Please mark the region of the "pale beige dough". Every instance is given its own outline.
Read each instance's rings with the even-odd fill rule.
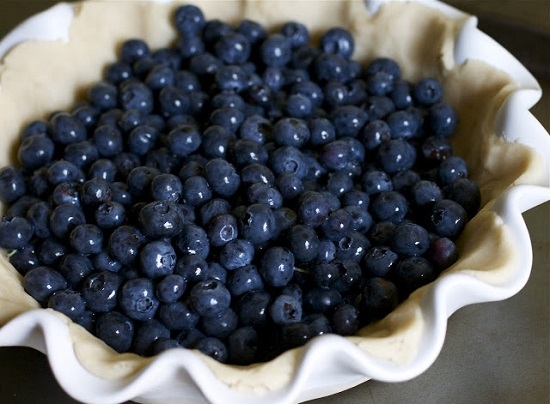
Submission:
[[[453,41],[464,21],[451,21],[438,12],[417,3],[395,2],[385,6],[372,18],[361,1],[251,1],[193,1],[201,6],[208,18],[218,18],[234,24],[242,18],[256,19],[274,30],[287,20],[298,20],[306,24],[316,37],[324,29],[334,26],[342,26],[351,30],[356,38],[356,58],[364,63],[378,56],[391,56],[400,63],[405,78],[412,80],[425,76],[438,77],[444,82],[446,98],[457,108],[461,120],[459,130],[453,142],[456,152],[464,156],[474,177],[480,184],[485,209],[470,223],[460,241],[461,260],[447,272],[463,271],[495,283],[504,278],[517,261],[517,253],[510,246],[510,236],[498,217],[490,211],[491,201],[510,185],[536,180],[541,176],[541,159],[533,150],[500,140],[492,131],[495,115],[503,100],[517,87],[507,75],[480,62],[470,61],[461,66],[455,66],[452,59]],[[89,1],[75,6],[76,17],[70,27],[70,42],[25,42],[11,51],[0,66],[0,131],[5,147],[0,149],[0,167],[15,162],[14,155],[19,129],[34,119],[45,118],[54,110],[68,109],[84,93],[87,86],[100,78],[104,67],[116,57],[117,45],[129,38],[143,38],[154,48],[169,45],[176,37],[170,22],[170,14],[177,2],[167,4],[133,1]],[[363,329],[351,341],[370,354],[402,364],[411,360],[422,338],[423,320],[419,305],[424,290],[420,289],[386,319]],[[267,364],[239,367],[222,365],[208,358],[203,358],[220,379],[236,390],[275,390],[289,383],[301,350],[297,349],[286,353]],[[151,361],[132,354],[119,355],[77,325],[71,324],[75,352],[85,367],[98,376],[111,379],[121,379],[136,373]],[[20,277],[2,256],[0,265],[0,325],[27,310],[40,306],[23,291]]]

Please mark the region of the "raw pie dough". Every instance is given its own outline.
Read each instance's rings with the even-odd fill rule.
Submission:
[[[517,253],[510,246],[510,236],[498,217],[490,210],[495,198],[510,185],[538,181],[542,168],[540,156],[527,147],[504,142],[491,131],[496,113],[505,98],[517,87],[507,75],[476,60],[455,66],[453,59],[453,41],[465,20],[450,20],[435,10],[414,2],[392,2],[384,6],[372,17],[361,1],[185,1],[198,4],[208,19],[217,18],[235,24],[243,17],[256,20],[273,29],[290,20],[302,21],[309,27],[314,37],[331,26],[341,26],[350,29],[356,40],[355,59],[364,62],[378,56],[392,56],[401,66],[404,78],[413,81],[425,76],[435,76],[442,80],[445,90],[445,98],[455,106],[460,118],[459,130],[453,140],[454,151],[465,158],[473,177],[481,187],[483,209],[468,225],[459,243],[462,258],[446,272],[465,271],[497,285],[517,261]],[[111,1],[96,0],[74,5],[75,17],[70,27],[69,41],[25,42],[12,49],[0,64],[0,129],[4,146],[0,151],[0,166],[16,163],[15,152],[21,127],[33,120],[47,117],[50,112],[70,108],[90,84],[100,79],[104,66],[116,59],[117,45],[127,39],[137,37],[145,39],[153,49],[169,45],[176,36],[170,17],[175,6],[184,2]],[[420,303],[425,288],[421,288],[382,321],[364,328],[356,336],[347,338],[369,354],[403,364],[412,359],[422,337],[423,321]],[[290,382],[301,349],[293,349],[268,363],[243,367],[223,365],[201,355],[220,380],[239,390],[276,390]],[[57,312],[69,324],[77,357],[90,372],[104,378],[122,379],[136,373],[152,360],[132,354],[119,354]],[[26,310],[40,306],[23,291],[20,276],[4,257],[0,256],[0,326]]]

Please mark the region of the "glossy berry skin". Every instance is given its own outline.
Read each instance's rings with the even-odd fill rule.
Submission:
[[[26,246],[31,239],[34,233],[33,226],[29,220],[21,217],[4,217],[0,222],[0,247],[7,249],[17,249]]]
[[[237,328],[231,335],[229,335],[227,344],[229,355],[229,361],[238,365],[246,365],[254,363],[255,358],[259,343],[259,338],[258,334],[254,328],[249,326]]]
[[[457,156],[451,156],[443,160],[439,168],[439,179],[443,185],[447,185],[461,178],[468,178],[468,171],[466,163],[461,157]]]
[[[294,297],[282,294],[275,298],[275,299],[269,308],[269,314],[271,319],[275,324],[280,325],[295,323],[301,321],[302,315],[302,305]]]
[[[123,205],[117,202],[111,201],[102,204],[98,206],[94,213],[94,216],[97,226],[102,229],[110,229],[115,228],[123,224],[126,216],[126,211]]]
[[[188,331],[194,328],[197,324],[199,320],[199,315],[192,310],[187,302],[180,301],[176,301],[168,304],[161,304],[158,313],[158,317],[164,326],[171,330]]]
[[[432,105],[440,101],[442,97],[443,91],[442,85],[437,79],[431,78],[424,78],[419,81],[414,85],[413,90],[413,95],[416,101],[420,104],[426,106]]]
[[[422,180],[413,185],[411,189],[411,196],[412,202],[416,205],[420,207],[428,207],[439,201],[443,198],[443,194],[439,186],[434,182],[426,180]]]
[[[361,130],[367,123],[369,119],[367,112],[357,106],[351,105],[336,107],[328,117],[334,126],[337,137],[356,137]]]
[[[81,170],[76,166],[68,161],[62,160],[57,160],[48,167],[47,172],[47,179],[48,183],[54,186],[59,184],[63,182],[81,182],[83,178],[83,174]]]
[[[458,115],[454,108],[449,104],[445,102],[438,102],[429,108],[424,121],[424,127],[428,133],[437,137],[448,138],[455,132],[458,124]]]
[[[222,159],[212,159],[205,165],[205,175],[209,185],[214,192],[224,197],[230,197],[237,191],[240,185],[240,177],[232,164]]]
[[[393,251],[403,257],[420,256],[426,252],[430,243],[428,231],[420,225],[409,222],[403,222],[398,224],[394,232],[391,245]]]
[[[154,293],[154,286],[152,282],[149,278],[136,278],[125,282],[121,287],[119,293],[119,304],[121,309],[125,315],[134,320],[145,321],[153,318],[157,310],[158,310],[159,302]]]
[[[336,333],[344,336],[348,335],[352,335],[356,333],[359,327],[359,323],[357,310],[354,306],[350,304],[345,303],[336,307],[333,311],[330,318],[330,322],[332,330]]]
[[[117,272],[121,270],[122,264],[111,257],[109,255],[106,251],[103,251],[93,257],[93,267],[97,270],[102,271],[106,271]],[[92,266],[92,264],[90,264],[90,269]]]
[[[297,224],[290,229],[288,236],[289,247],[295,258],[299,262],[310,262],[317,256],[319,247],[319,238],[316,232],[312,227],[305,225]]]
[[[192,5],[184,5],[177,8],[174,12],[174,22],[177,30],[182,33],[195,33],[200,31],[205,25],[205,18],[203,13],[201,9],[196,6]]]
[[[239,33],[231,33],[220,38],[214,45],[214,51],[217,57],[222,60],[226,64],[241,64],[247,61],[250,55],[251,49],[250,43],[246,37]]]
[[[447,237],[454,240],[462,231],[467,221],[467,214],[463,207],[454,201],[447,199],[442,199],[433,206],[432,212],[430,218],[430,223],[434,232],[443,237]]]
[[[266,250],[262,258],[260,270],[262,277],[267,285],[275,287],[282,287],[288,284],[292,278],[294,271],[295,258],[293,253],[284,247],[271,247]]]
[[[320,46],[323,52],[335,54],[347,59],[351,58],[352,54],[353,54],[355,45],[353,37],[349,31],[339,27],[335,27],[328,30],[320,37]]]
[[[308,169],[306,161],[301,151],[293,146],[281,146],[272,152],[270,157],[270,167],[275,175],[281,175],[285,173],[290,173],[294,174],[301,179],[305,177]]]
[[[471,218],[479,211],[481,200],[480,190],[476,182],[467,178],[459,178],[444,188],[443,192],[446,198],[454,201],[460,204],[465,210],[469,218]]]
[[[143,274],[152,279],[163,277],[173,273],[176,263],[176,252],[170,243],[164,240],[158,240],[147,243],[143,246],[140,252],[139,261],[140,259],[140,267]]]
[[[55,145],[53,141],[50,137],[42,135],[33,135],[24,139],[19,147],[17,156],[20,164],[29,169],[34,169],[50,163],[54,155]],[[2,173],[5,169],[0,172],[0,177],[2,178],[5,176]]]
[[[342,297],[340,293],[336,289],[330,288],[319,287],[315,287],[310,289],[304,294],[303,303],[304,307],[311,312],[318,313],[326,313],[330,311],[335,306],[342,302]]]
[[[377,319],[382,318],[388,314],[397,306],[399,299],[398,289],[394,283],[384,278],[375,277],[368,280],[365,284],[361,293],[359,307],[361,316],[365,322]]]
[[[181,275],[175,274],[169,274],[161,279],[157,284],[155,289],[155,293],[157,297],[161,303],[172,303],[176,301],[184,295],[187,285],[186,281]]]
[[[260,49],[261,60],[266,66],[275,67],[283,67],[289,62],[291,58],[292,40],[289,38],[281,34],[276,33],[268,36],[263,42]]]
[[[68,113],[62,112],[52,117],[48,126],[48,131],[53,141],[64,145],[77,142],[84,141],[87,135],[86,127],[77,119]]]
[[[111,234],[109,238],[107,247],[109,254],[123,265],[131,265],[135,263],[139,255],[139,250],[146,241],[145,237],[137,227],[126,225],[122,225],[114,230]]]
[[[228,356],[227,347],[220,339],[213,337],[206,337],[199,341],[195,346],[195,348],[205,355],[209,356],[217,361],[221,363],[226,363]]]
[[[225,268],[230,271],[242,267],[251,263],[254,256],[254,247],[252,242],[242,239],[237,239],[230,241],[224,245],[220,252],[220,262],[223,266]]]
[[[182,184],[180,179],[176,176],[172,174],[165,173],[154,177],[151,183],[151,195],[153,199],[158,200],[162,200],[171,202],[175,203],[179,202],[182,196]]]
[[[136,327],[132,344],[132,350],[139,355],[144,356],[148,356],[152,355],[155,344],[157,341],[167,339],[170,337],[170,330],[159,321],[155,319],[151,319],[139,323],[135,323]]]
[[[238,221],[232,214],[223,214],[214,217],[209,221],[207,229],[207,234],[211,245],[215,247],[220,247],[237,238],[238,234]]]
[[[369,63],[365,69],[365,75],[370,76],[378,72],[385,72],[391,76],[393,80],[399,80],[401,76],[401,70],[399,66],[396,61],[390,58],[383,57],[379,57],[374,59]]]
[[[196,254],[205,259],[207,258],[210,251],[210,245],[206,231],[197,225],[190,223],[184,223],[180,233],[176,239],[176,246],[179,251],[184,254]]]
[[[381,166],[386,173],[392,174],[412,168],[416,160],[416,150],[409,142],[403,139],[393,139],[386,142],[382,143],[378,149],[377,155]]]
[[[393,223],[399,223],[404,219],[408,211],[408,206],[406,198],[401,193],[394,191],[385,191],[377,195],[373,200],[371,204],[371,211],[376,218],[380,221],[389,221]]]
[[[73,204],[63,204],[54,208],[50,216],[49,222],[50,230],[54,236],[60,239],[65,238],[75,226],[86,223],[86,219],[82,210],[80,207]]]
[[[50,267],[44,266],[39,266],[32,269],[25,274],[23,281],[23,286],[26,292],[36,300],[41,303],[46,303],[51,295],[56,292],[67,288],[67,283],[61,274]]]
[[[362,188],[367,195],[371,196],[383,192],[392,191],[394,187],[390,177],[383,171],[373,170],[365,173],[361,181]]]
[[[125,110],[133,109],[141,112],[145,115],[149,114],[153,111],[154,105],[154,97],[152,92],[145,84],[134,81],[130,81],[122,84],[119,88],[119,105]]]
[[[227,288],[233,297],[238,297],[251,291],[264,289],[264,281],[262,276],[256,265],[248,264],[249,265],[242,266],[229,273],[228,275],[226,284]]]
[[[83,254],[96,254],[102,251],[103,247],[103,233],[100,228],[92,224],[82,224],[77,226],[69,233],[69,243],[75,250]]]
[[[197,283],[191,290],[189,296],[191,305],[196,313],[203,317],[207,317],[216,316],[220,314],[228,308],[231,300],[231,294],[223,284],[217,280],[208,280]]]
[[[431,263],[424,257],[409,257],[401,260],[397,265],[394,272],[393,277],[401,295],[405,297],[420,287],[425,285],[431,282],[435,279],[436,275],[435,269]]]
[[[75,321],[81,316],[85,309],[85,303],[80,293],[67,289],[56,292],[50,296],[47,303],[47,307],[55,310],[64,314],[72,320]]]
[[[111,193],[110,184],[105,180],[99,177],[95,177],[83,183],[80,189],[80,200],[83,205],[91,207],[96,207],[110,200],[111,198]]]
[[[82,296],[86,302],[87,308],[94,312],[107,312],[113,310],[117,305],[117,301],[120,285],[122,281],[121,277],[115,273],[108,271],[99,272],[93,273],[84,280],[81,290]]]
[[[276,228],[275,218],[272,210],[266,205],[256,203],[248,206],[239,219],[239,232],[244,239],[256,244],[260,244],[269,240],[274,235]]]
[[[306,122],[300,119],[294,118],[283,118],[276,122],[273,127],[273,137],[276,143],[282,146],[293,146],[298,148],[305,144],[309,140],[310,132]]]
[[[321,226],[328,218],[331,208],[328,199],[323,194],[316,192],[306,195],[299,204],[298,213],[298,217],[303,224],[310,226],[314,228]]]
[[[373,277],[386,277],[391,269],[395,266],[399,258],[398,254],[393,251],[387,246],[374,246],[367,251],[363,259],[363,267],[367,274]]]
[[[157,239],[178,235],[181,231],[183,223],[178,208],[175,203],[164,201],[155,201],[146,205],[140,210],[138,220],[143,234],[150,238]]]
[[[133,321],[119,312],[115,311],[111,311],[100,315],[97,319],[95,330],[96,335],[108,345],[115,350],[120,353],[128,351],[131,346],[134,334],[134,326]]]
[[[195,207],[199,207],[210,200],[213,194],[208,182],[204,177],[200,176],[193,176],[186,179],[183,183],[181,189],[181,195],[184,202],[189,205]]]

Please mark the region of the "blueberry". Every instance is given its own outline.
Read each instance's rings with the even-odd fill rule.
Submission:
[[[308,121],[308,125],[310,130],[310,137],[309,141],[312,145],[317,146],[323,145],[331,142],[335,140],[336,136],[336,130],[332,122],[325,118],[316,118]]]
[[[358,314],[356,309],[352,304],[344,303],[339,305],[332,311],[330,319],[330,324],[333,331],[334,332],[340,335],[346,336],[355,334],[359,327],[359,323]]]
[[[454,201],[460,204],[465,210],[469,218],[472,218],[479,210],[481,202],[481,197],[480,190],[476,182],[467,178],[459,178],[443,188],[443,192],[446,198]]]
[[[213,110],[209,117],[211,125],[217,125],[223,127],[227,129],[233,133],[237,133],[239,129],[245,118],[244,114],[240,109],[233,107],[224,107]]]
[[[195,284],[195,283],[209,279],[209,273],[208,275],[209,266],[205,259],[199,255],[195,254],[188,254],[180,257],[177,261],[174,271],[175,274],[182,276],[185,281],[189,284]]]
[[[54,142],[65,145],[71,143],[83,141],[86,139],[87,135],[86,127],[77,119],[68,113],[64,112],[55,114],[49,122],[48,129],[50,136]]]
[[[176,263],[176,254],[174,249],[170,243],[164,240],[156,240],[145,244],[141,250],[139,258],[141,271],[148,277],[153,279],[163,277],[171,274],[174,270]]]
[[[302,315],[302,306],[294,297],[282,294],[277,296],[269,308],[269,313],[270,317],[275,324],[280,325],[295,323],[301,321]]]
[[[231,299],[231,294],[223,284],[217,280],[208,280],[197,283],[191,290],[189,295],[192,308],[201,316],[204,317],[216,316],[220,314],[229,307]]]
[[[261,244],[271,239],[276,229],[275,217],[272,210],[267,206],[262,204],[254,203],[247,207],[239,219],[239,232],[243,237],[243,238],[256,244]]]
[[[210,245],[207,234],[203,228],[191,223],[184,223],[180,233],[177,237],[176,244],[178,250],[184,254],[196,254],[205,259],[207,258],[210,250]]]
[[[319,237],[312,227],[305,225],[297,224],[291,228],[288,234],[289,243],[289,247],[295,258],[298,262],[309,262],[315,259],[318,253],[319,247]]]
[[[212,190],[221,196],[226,197],[232,196],[240,187],[240,179],[239,175],[232,164],[222,159],[217,158],[209,161],[205,167],[205,176]]]
[[[276,209],[281,207],[283,203],[283,198],[279,191],[274,187],[271,186],[264,183],[256,183],[249,186],[247,190],[247,194],[249,203],[254,204],[258,203],[263,204],[273,209]]]
[[[152,346],[152,355],[156,355],[160,354],[165,351],[173,349],[182,348],[184,348],[183,347],[178,340],[170,338],[160,338],[156,340],[155,341]]]
[[[396,264],[399,258],[398,254],[396,253],[387,246],[374,246],[367,251],[363,259],[363,268],[371,277],[385,277]]]
[[[252,163],[242,168],[240,174],[242,183],[244,184],[251,185],[257,183],[262,183],[270,186],[274,185],[275,181],[275,177],[272,171],[266,166],[262,164],[256,163]]]
[[[14,203],[13,203],[5,213],[5,218],[20,217],[25,217],[32,206],[41,201],[40,199],[33,196],[28,195],[24,195],[19,199]]]
[[[213,337],[221,339],[227,338],[230,335],[236,330],[238,322],[237,314],[231,309],[227,309],[221,313],[217,316],[202,318],[200,322],[200,328],[207,337]]]
[[[454,240],[462,231],[467,221],[467,213],[461,205],[449,199],[442,199],[436,203],[433,207],[430,218],[430,223],[434,232],[442,237],[447,237]]]
[[[124,206],[118,202],[110,201],[98,206],[95,211],[94,214],[95,221],[98,227],[102,229],[112,229],[117,227],[123,224],[125,220],[126,216],[126,212]]]
[[[443,93],[443,89],[441,84],[438,79],[433,78],[429,77],[422,79],[415,84],[412,89],[415,100],[420,104],[424,106],[430,106],[441,101]]]
[[[273,239],[283,234],[293,226],[296,224],[298,218],[296,212],[292,209],[284,206],[274,210],[274,214],[276,225],[276,230]]]
[[[395,309],[399,301],[398,290],[394,283],[386,279],[378,277],[374,277],[366,281],[366,282],[360,295],[360,301],[359,305],[360,315],[364,321],[369,322],[369,321],[382,318]]]
[[[228,129],[217,125],[212,125],[204,130],[201,144],[204,155],[209,158],[226,158],[226,157],[230,142],[236,139],[236,135]]]
[[[270,155],[270,166],[275,175],[280,175],[286,173],[293,173],[299,178],[303,178],[306,176],[308,168],[302,152],[294,146],[281,146],[274,150]]]
[[[238,167],[243,167],[250,164],[261,164],[263,165],[267,163],[269,156],[265,146],[252,140],[242,139],[238,139],[230,145],[230,157],[232,162]]]
[[[175,274],[169,274],[161,279],[157,284],[155,289],[155,293],[158,299],[162,303],[171,303],[175,302],[182,297],[186,290],[187,284],[185,279],[181,275]],[[162,305],[160,309],[162,313]]]
[[[342,302],[342,296],[337,290],[330,288],[314,287],[305,292],[304,297],[304,307],[311,312],[316,313],[327,313],[331,309],[337,305]]]
[[[217,57],[227,64],[241,64],[248,60],[251,51],[251,47],[247,37],[239,33],[230,33],[218,39],[214,46],[214,51]]]
[[[425,180],[421,180],[412,186],[410,194],[413,203],[420,207],[428,207],[439,201],[443,198],[442,192],[438,185],[434,182]]]
[[[405,297],[420,287],[425,285],[431,282],[435,279],[436,275],[435,269],[431,263],[424,257],[409,257],[400,260],[394,270],[393,277],[401,295]]]
[[[366,251],[370,246],[370,242],[367,237],[360,233],[356,231],[351,231],[342,237],[337,241],[337,247],[335,255],[336,259],[344,261],[347,260],[357,262],[359,262],[364,255]]]
[[[416,160],[416,151],[413,145],[404,139],[399,138],[397,139],[392,139],[381,144],[377,152],[378,159],[383,170],[388,174],[392,174],[412,168]]]
[[[121,287],[119,293],[119,305],[124,314],[135,320],[144,321],[152,319],[157,311],[158,310],[159,302],[154,293],[154,285],[150,278],[137,278],[126,281]]]
[[[134,325],[131,319],[116,311],[111,311],[100,315],[97,320],[95,327],[95,332],[97,336],[113,349],[120,353],[128,351],[131,347],[134,334]]]
[[[376,58],[369,63],[365,69],[365,75],[370,76],[379,72],[384,72],[388,74],[395,80],[399,80],[401,76],[401,70],[399,66],[396,61],[390,58],[380,57]]]
[[[176,46],[182,59],[189,59],[195,55],[202,54],[205,50],[205,45],[203,40],[201,36],[196,34],[190,33],[182,33],[177,40]]]
[[[149,55],[150,51],[149,47],[146,42],[140,39],[131,39],[122,43],[120,51],[120,56],[121,60],[125,63],[131,64],[135,63],[139,59]]]
[[[242,266],[236,269],[229,274],[227,280],[227,287],[232,296],[238,297],[248,292],[256,290],[262,290],[264,287],[264,279],[267,284],[268,282],[265,276],[263,270],[259,271],[257,267],[249,264],[249,265]]]
[[[115,62],[108,64],[105,70],[105,79],[107,83],[114,85],[118,85],[133,76],[133,71],[132,66],[128,64],[121,61],[115,61]]]
[[[309,194],[303,198],[298,207],[298,216],[302,223],[315,228],[321,226],[328,218],[331,208],[328,199],[323,194],[316,192]]]
[[[28,169],[35,169],[50,163],[54,155],[55,145],[53,141],[50,137],[42,135],[32,135],[23,139],[18,149],[18,160],[21,165]],[[2,185],[5,180],[3,172],[7,169],[2,169],[0,172],[0,178],[2,181]]]
[[[66,289],[68,290],[62,290],[54,293],[48,298],[47,307],[55,310],[64,314],[72,320],[75,321],[81,316],[85,309],[85,302],[79,292]]]
[[[280,33],[286,37],[289,38],[292,46],[294,48],[308,44],[309,40],[309,30],[305,25],[295,21],[289,21],[284,24],[280,29]]]
[[[23,279],[23,286],[26,292],[36,300],[42,304],[46,303],[52,294],[67,288],[67,283],[61,274],[50,267],[44,266],[39,266],[32,269],[26,273]]]
[[[342,140],[336,140],[322,146],[319,156],[319,160],[323,166],[330,170],[334,170],[334,171],[343,169],[347,166],[349,161],[351,157],[351,150],[350,146],[346,141]]]
[[[367,113],[362,109],[353,105],[347,105],[343,106],[340,106],[334,109],[329,116],[329,118],[335,128],[337,137],[346,137],[344,136],[356,137],[360,131],[368,121],[369,118]]]
[[[85,224],[86,219],[82,210],[80,207],[73,204],[63,204],[54,208],[50,216],[49,221],[50,230],[54,236],[60,239],[63,239],[68,236],[71,230],[78,225]]]
[[[391,247],[396,253],[403,257],[420,256],[426,252],[430,244],[428,231],[420,225],[409,222],[403,222],[398,224],[394,232]]]
[[[166,201],[154,201],[144,206],[139,213],[139,224],[141,229],[146,236],[154,239],[158,239],[166,237],[172,237],[178,235],[181,231],[183,223],[176,204]]]
[[[135,324],[136,328],[134,335],[132,346],[132,350],[139,355],[144,356],[148,356],[152,355],[155,344],[157,341],[167,339],[170,337],[170,330],[159,321],[155,319],[151,319]]]
[[[201,142],[201,136],[198,131],[197,128],[191,125],[182,125],[175,128],[169,132],[166,138],[166,145],[173,155],[180,157],[185,157],[199,149]]]
[[[257,332],[252,326],[245,326],[237,329],[228,337],[227,342],[229,361],[237,365],[248,365],[254,363],[259,344],[259,337]]]
[[[458,122],[458,118],[457,113],[451,105],[445,102],[438,102],[430,107],[427,112],[424,122],[425,127],[427,132],[432,135],[438,137],[448,138],[455,132]]]
[[[119,88],[119,104],[124,110],[133,109],[140,111],[145,115],[150,114],[154,108],[154,97],[152,91],[143,83],[135,81],[130,81],[121,84]]]
[[[321,229],[323,233],[326,238],[332,241],[337,242],[343,237],[351,230],[352,222],[352,218],[350,214],[344,209],[340,208],[330,213],[326,221],[321,225]]]
[[[102,271],[90,274],[83,282],[81,289],[82,296],[86,302],[87,308],[94,312],[108,312],[114,309],[117,305],[117,299],[119,295],[119,288],[122,281],[121,277],[115,273],[108,271]]]
[[[401,109],[405,109],[413,105],[413,101],[412,88],[411,83],[405,80],[398,80],[400,81],[394,82],[392,91],[391,98],[396,108]]]
[[[429,137],[424,140],[421,146],[422,155],[426,161],[430,162],[439,163],[452,155],[452,147],[447,138],[433,137]]]
[[[38,247],[37,252],[37,256],[40,263],[44,265],[53,265],[58,263],[61,258],[67,254],[68,247],[65,243],[60,241],[55,238],[47,238],[42,241]]]
[[[261,289],[256,289],[245,293],[241,296],[239,298],[236,304],[236,312],[239,318],[239,321],[242,325],[247,326],[261,327],[267,324],[268,320],[268,309],[271,301],[271,297],[269,293]]]
[[[195,207],[199,207],[210,200],[212,197],[212,192],[208,182],[204,177],[200,176],[192,176],[185,180],[182,186],[181,192],[184,202],[189,205]]]
[[[405,217],[408,211],[408,204],[406,198],[401,193],[394,191],[384,191],[377,195],[373,200],[371,204],[371,213],[380,221],[389,221],[395,223],[401,222]]]
[[[69,234],[69,244],[77,251],[84,254],[96,254],[102,251],[103,247],[103,233],[100,228],[92,224],[81,224],[74,227]]]
[[[31,239],[34,233],[33,226],[30,221],[22,217],[14,217],[10,218],[5,216],[0,222],[0,247],[7,249],[17,249],[26,246]]]
[[[340,27],[335,27],[327,30],[320,38],[320,47],[322,51],[340,56],[347,59],[351,58],[355,46],[354,39],[350,32]]]
[[[393,78],[391,74],[381,71],[379,71],[371,75],[367,78],[366,83],[367,90],[370,95],[377,96],[382,96],[390,94],[393,90]]]
[[[336,251],[336,245],[331,241],[327,239],[320,239],[318,251],[316,256],[314,262],[318,263],[321,262],[328,262],[332,261],[335,257]]]
[[[336,81],[337,82],[346,82],[349,76],[347,60],[337,54],[327,53],[320,53],[315,59],[313,63],[313,68],[315,76],[319,81],[324,82]]]
[[[441,162],[441,164],[439,167],[439,179],[443,185],[447,185],[461,178],[468,178],[468,171],[466,163],[461,157],[457,156],[450,156]]]
[[[180,33],[194,33],[198,32],[204,28],[205,24],[205,18],[202,10],[198,7],[190,4],[188,5],[179,6],[174,12],[173,17],[176,28]]]
[[[349,206],[354,206],[358,207],[362,209],[367,209],[369,205],[370,201],[369,194],[363,191],[357,189],[353,189],[341,195],[342,206],[346,207]]]
[[[292,94],[287,97],[285,104],[285,110],[288,116],[292,118],[298,118],[296,119],[305,118],[311,116],[313,108],[312,103],[310,99],[304,95],[300,94]]]
[[[416,171],[411,169],[407,169],[395,173],[392,177],[392,182],[395,190],[405,195],[409,198],[411,191],[412,187],[416,184],[421,181],[421,175]]]
[[[222,264],[224,268],[230,271],[243,267],[251,263],[254,256],[254,246],[251,241],[245,240],[238,238],[239,239],[232,240],[226,243],[222,248],[220,252],[220,264]]]
[[[302,180],[294,174],[290,173],[284,173],[278,177],[275,184],[280,194],[284,200],[291,200],[295,198],[301,194],[304,190],[304,186]]]
[[[205,53],[198,54],[192,57],[189,62],[189,71],[195,74],[200,77],[205,77],[209,76],[214,75],[219,68],[223,66],[223,63],[217,58],[209,52],[203,52]]]
[[[289,91],[289,96],[299,95],[304,97],[309,100],[310,108],[318,108],[322,106],[324,98],[324,94],[323,91],[319,85],[312,81],[304,81],[293,84]]]
[[[199,213],[200,221],[204,228],[215,216],[222,215],[229,213],[231,210],[231,204],[227,200],[220,198],[215,198],[210,200],[200,207]]]
[[[139,250],[145,243],[145,237],[138,228],[128,225],[122,225],[122,226],[115,228],[111,234],[108,241],[107,248],[109,254],[123,265],[131,265],[135,263],[139,255]]]
[[[349,90],[345,84],[337,81],[328,81],[323,88],[324,97],[325,103],[328,107],[333,108],[346,104],[348,100],[349,94]]]
[[[76,166],[80,168],[85,168],[87,167],[99,158],[99,152],[96,145],[86,139],[85,141],[70,144],[65,147],[64,152],[64,159],[72,163]],[[35,159],[40,157],[36,155]]]
[[[248,86],[248,75],[240,66],[234,65],[227,66],[221,66],[216,70],[214,79],[216,85],[219,90],[224,91],[234,91],[238,93],[244,91]]]
[[[270,286],[279,287],[285,286],[293,278],[295,258],[293,253],[287,249],[283,247],[274,246],[269,248],[265,251],[261,261],[260,272],[265,283]]]
[[[91,179],[94,178],[100,178],[110,182],[115,180],[115,177],[117,173],[117,168],[112,160],[105,158],[99,158],[91,164],[88,170],[87,174],[87,178]]]
[[[425,256],[438,270],[442,270],[446,269],[452,265],[457,261],[458,257],[458,252],[457,247],[453,241],[448,238],[444,237],[440,237],[433,241],[430,245],[425,255]]]
[[[353,179],[347,172],[343,171],[336,171],[328,174],[327,182],[325,187],[328,192],[339,197],[352,190],[354,185],[353,183]]]
[[[98,254],[93,257],[93,268],[100,271],[106,271],[117,272],[122,269],[122,264],[113,258],[104,250]]]
[[[226,362],[228,357],[228,353],[226,345],[219,339],[214,337],[206,337],[201,340],[195,345],[195,349],[199,350],[203,354],[208,356],[214,359],[219,362],[224,363]]]
[[[48,124],[45,120],[37,119],[39,120],[34,120],[27,124],[23,127],[20,134],[20,138],[22,141],[29,137],[36,135],[47,135],[48,129]]]
[[[38,259],[37,251],[34,245],[30,244],[14,251],[10,256],[9,263],[23,276],[32,269],[37,267],[41,265]]]
[[[391,132],[392,138],[403,138],[407,139],[415,136],[420,128],[420,123],[416,117],[412,114],[410,110],[399,110],[392,113],[387,117],[386,121],[389,127]]]
[[[83,178],[83,174],[81,170],[76,166],[68,161],[62,160],[57,160],[56,162],[52,163],[49,167],[47,171],[47,181],[52,185],[57,185],[63,182],[81,182]],[[19,190],[22,188],[18,187],[16,188]]]
[[[238,223],[236,218],[230,214],[222,214],[212,218],[208,223],[207,234],[211,245],[215,247],[220,247],[237,238],[238,234]]]
[[[266,66],[275,67],[283,67],[291,60],[292,41],[291,39],[279,33],[275,33],[268,36],[262,43],[260,48],[261,60]]]
[[[200,318],[198,314],[194,312],[187,302],[180,301],[177,301],[166,304],[161,304],[159,309],[158,316],[162,324],[171,330],[188,331],[194,328],[197,324]]]

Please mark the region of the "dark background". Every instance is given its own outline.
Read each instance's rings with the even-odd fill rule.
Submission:
[[[337,395],[313,401],[317,404],[327,404],[337,400],[348,403],[438,403],[442,402],[465,403],[516,403],[520,402],[545,403],[550,402],[550,316],[549,312],[550,268],[549,256],[550,204],[546,203],[524,214],[532,238],[534,261],[530,280],[521,292],[506,301],[474,305],[461,309],[449,319],[446,342],[440,355],[432,367],[418,377],[408,382],[392,384],[370,381]],[[550,3],[546,0],[449,0],[448,2],[462,9],[479,15],[481,29],[499,41],[526,65],[538,79],[545,95],[532,111],[546,129],[550,130]],[[30,348],[0,348],[0,404],[16,403],[71,404],[77,403],[62,391],[50,371],[46,356]],[[56,3],[51,0],[0,0],[0,38],[27,17]]]

